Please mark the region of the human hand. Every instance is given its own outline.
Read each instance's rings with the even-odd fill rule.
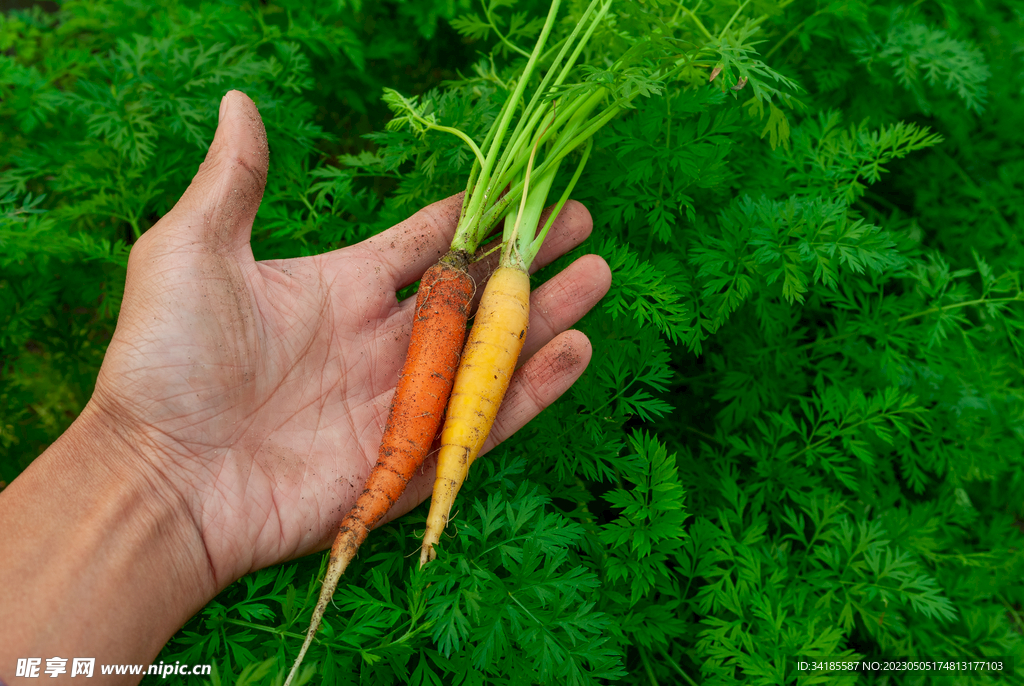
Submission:
[[[117,327],[99,375],[93,402],[136,446],[143,470],[158,474],[153,487],[184,504],[205,550],[202,559],[217,590],[250,571],[328,547],[372,468],[411,329],[413,297],[399,303],[395,292],[413,282],[447,250],[458,217],[460,196],[436,203],[397,226],[361,244],[314,257],[255,262],[248,240],[267,174],[267,145],[259,114],[249,98],[234,91],[224,98],[221,123],[208,157],[179,203],[134,245],[131,253],[124,300]],[[523,357],[528,360],[516,376],[487,447],[508,437],[568,388],[590,361],[589,341],[579,332],[562,332],[595,304],[608,288],[611,273],[599,256],[585,256],[535,291],[531,300],[533,317]],[[536,263],[540,267],[586,238],[592,226],[585,208],[571,203],[562,213]],[[400,516],[424,500],[431,492],[434,468],[427,466],[388,516]],[[483,262],[472,269],[478,285],[488,270]]]

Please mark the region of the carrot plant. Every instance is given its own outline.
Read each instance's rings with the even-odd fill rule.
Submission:
[[[530,294],[528,269],[587,160],[590,138],[638,95],[657,91],[660,83],[679,72],[673,61],[637,70],[635,54],[612,60],[610,74],[630,76],[623,84],[589,83],[571,84],[567,81],[592,36],[608,15],[612,0],[591,0],[568,35],[553,48],[544,50],[559,13],[560,0],[552,0],[535,45],[480,147],[461,129],[441,125],[396,91],[385,88],[385,100],[396,114],[389,127],[409,126],[421,135],[432,129],[455,136],[472,150],[473,162],[451,248],[421,279],[409,350],[390,409],[376,463],[357,502],[341,524],[329,558],[328,567],[304,643],[284,684],[289,686],[297,675],[340,579],[369,532],[387,514],[424,461],[444,416],[446,420],[438,462],[439,479],[421,555],[421,565],[433,555],[433,543],[437,542],[462,479],[490,432],[525,339]],[[496,223],[505,218],[500,265],[487,284],[466,349],[462,349],[474,286],[468,272],[468,260]],[[561,162],[583,144],[587,146],[578,169],[540,231],[537,226]],[[643,38],[631,52],[642,55],[649,47]],[[534,85],[534,76],[543,62],[546,74]],[[451,407],[444,409],[455,384]]]
[[[571,192],[594,216],[594,237],[580,249],[603,255],[615,275],[609,296],[578,324],[594,346],[589,370],[561,400],[471,468],[456,498],[436,559],[420,569],[413,558],[429,512],[428,504],[369,536],[339,586],[306,660],[309,683],[432,684],[917,683],[915,674],[810,674],[797,668],[800,658],[1012,658],[1015,671],[1024,660],[1022,379],[1024,128],[1020,124],[1024,28],[1012,2],[934,3],[704,0],[613,4],[556,96],[608,84],[607,107],[628,77],[612,64],[646,36],[651,43],[635,70],[679,69],[671,84],[633,101],[594,134],[588,160]],[[202,158],[223,90],[237,86],[253,95],[266,121],[274,170],[252,235],[258,258],[316,253],[351,244],[468,185],[476,154],[448,131],[414,127],[377,96],[388,85],[432,125],[460,130],[480,147],[513,90],[546,19],[549,3],[303,3],[165,3],[159,20],[148,2],[95,0],[63,4],[60,14],[16,11],[0,17],[0,479],[9,482],[73,417],[88,394],[117,311],[126,247],[174,201]],[[214,664],[218,676],[194,683],[281,684],[315,607],[327,557],[311,557],[253,573],[226,589],[181,629],[158,660]],[[564,1],[532,83],[537,84],[588,4]],[[583,158],[581,147],[565,159],[547,194],[561,198]],[[1017,674],[973,673],[970,683],[1014,683]],[[536,290],[576,252],[530,277]],[[550,148],[537,146],[536,171]]]
[[[529,267],[585,165],[591,148],[588,143],[576,172],[558,203],[553,207],[542,229],[537,229],[557,165],[551,166],[547,175],[536,180],[533,189],[529,187],[538,140],[535,144],[523,175],[523,195],[518,211],[506,216],[500,260],[485,289],[454,380],[452,396],[447,409],[437,464],[437,474],[420,557],[421,566],[435,557],[434,544],[439,542],[457,493],[490,432],[510,382],[524,344],[529,324],[530,296]],[[558,149],[557,138],[551,147]]]

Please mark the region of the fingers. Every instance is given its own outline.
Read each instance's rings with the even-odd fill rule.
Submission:
[[[532,273],[550,263],[565,253],[579,245],[588,238],[592,230],[593,224],[590,213],[582,204],[570,200],[562,208],[530,269]],[[471,306],[471,311],[475,310],[484,289],[487,279],[498,263],[499,256],[497,251],[486,258],[470,265],[469,270],[476,286],[476,290]],[[407,339],[416,296],[412,295],[401,302],[398,308],[392,312],[388,325],[382,331],[404,331],[402,335]],[[608,289],[606,285],[596,299],[586,305],[584,312],[600,299]],[[382,368],[381,372],[390,373],[390,369]],[[532,353],[537,347],[531,349],[528,342],[527,347]],[[577,317],[565,325],[567,326],[576,321]],[[607,265],[603,265],[603,269],[607,273]],[[430,267],[433,261],[422,270]],[[526,360],[525,352],[521,359]],[[583,292],[578,289],[571,292]],[[422,276],[422,271],[415,278]],[[404,339],[401,344],[407,345]]]
[[[562,395],[582,375],[590,361],[592,353],[590,342],[584,334],[575,330],[569,330],[558,335],[528,360],[514,375],[495,422],[481,452],[481,456],[512,435]]]
[[[369,254],[369,259],[379,261],[387,268],[394,283],[393,289],[398,290],[420,279],[423,273],[448,251],[457,226],[464,194],[460,193],[427,206],[394,227],[366,240],[354,247]]]
[[[529,359],[543,346],[553,339],[556,335],[572,326],[590,310],[607,292],[611,283],[611,272],[606,262],[598,255],[585,255],[548,281],[538,287],[531,293],[530,302],[529,327],[523,350],[520,356],[520,364]]]
[[[534,273],[567,252],[577,247],[590,236],[593,225],[592,218],[589,212],[581,203],[570,200],[565,205],[554,222],[536,258],[530,268],[530,273]],[[487,279],[496,267],[500,257],[499,251],[496,250],[485,258],[469,265],[469,272],[476,285],[476,291],[470,310],[475,309],[483,292]],[[411,310],[415,302],[415,294],[402,302],[396,316],[404,318],[411,317]],[[433,262],[429,262],[409,283],[415,282]],[[485,247],[481,251],[488,250],[499,243],[500,239]],[[546,215],[541,221],[546,221]]]
[[[513,375],[509,388],[481,454],[481,456],[516,432],[562,395],[582,375],[590,361],[592,353],[590,342],[580,331],[570,330],[559,334],[532,357]],[[422,469],[416,473],[403,494],[389,512],[384,521],[389,521],[407,513],[429,497],[433,489],[436,465],[436,452],[428,457]]]
[[[460,193],[428,206],[394,227],[361,243],[357,247],[366,252],[371,259],[380,261],[388,270],[396,291],[419,279],[426,270],[448,251],[457,226],[464,194]],[[589,236],[592,229],[592,217],[583,205],[570,199],[565,205],[553,224],[548,236],[531,268],[531,274],[581,243]],[[486,258],[471,265],[470,272],[479,288],[498,263],[499,251],[495,250]],[[485,251],[497,244],[493,242]]]
[[[601,257],[596,255],[585,255],[532,291],[530,298],[530,322],[526,340],[520,358],[520,363],[524,362],[557,334],[573,325],[605,296],[610,286],[611,276],[609,267]],[[392,389],[396,385],[410,334],[413,297],[403,302],[402,310],[392,317],[392,325],[383,330],[396,333],[393,344],[400,353],[379,359],[373,373],[372,389]]]
[[[190,185],[173,209],[148,232],[157,236],[174,237],[180,243],[199,243],[208,249],[219,252],[229,252],[248,246],[253,221],[261,201],[268,173],[269,153],[265,128],[255,104],[242,92],[234,90],[228,92],[221,101],[219,124],[213,141],[204,160]]]

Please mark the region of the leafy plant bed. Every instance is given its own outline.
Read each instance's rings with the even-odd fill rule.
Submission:
[[[427,505],[374,533],[345,574],[307,658],[324,684],[803,683],[1017,683],[1024,654],[1024,300],[1019,273],[1024,265],[1024,11],[1019,3],[706,0],[613,4],[616,28],[592,40],[588,65],[628,44],[634,18],[665,23],[665,35],[689,61],[673,85],[649,93],[599,132],[574,195],[594,216],[593,239],[534,278],[536,285],[583,252],[597,252],[613,267],[613,290],[580,324],[595,348],[589,371],[560,401],[472,468],[436,560],[419,571],[415,558]],[[129,246],[177,200],[205,153],[223,92],[239,87],[260,106],[272,150],[269,184],[252,235],[257,259],[312,254],[350,245],[465,187],[473,151],[444,132],[388,128],[382,88],[417,97],[417,112],[482,139],[547,11],[547,4],[414,1],[400,4],[163,2],[93,0],[0,15],[0,480],[9,482],[70,423],[87,399],[117,316]],[[216,664],[214,683],[279,684],[306,630],[323,573],[323,555],[250,574],[224,591],[176,634],[158,660]],[[1016,672],[812,671],[798,664],[824,660],[1005,660]],[[583,5],[568,3],[558,40]],[[593,69],[591,79],[625,78]]]

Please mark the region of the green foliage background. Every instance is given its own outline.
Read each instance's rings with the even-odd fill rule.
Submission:
[[[374,533],[343,581],[308,660],[324,684],[801,683],[1017,683],[1024,674],[1024,296],[1019,275],[1024,263],[1024,4],[1019,0],[743,0],[644,4],[677,27],[689,15],[720,39],[721,76],[697,66],[678,87],[646,100],[602,131],[576,195],[592,212],[596,231],[587,245],[541,273],[538,282],[585,250],[603,254],[615,273],[612,291],[580,324],[595,345],[591,368],[564,398],[474,468],[458,502],[457,526],[438,560],[420,573],[411,558],[426,508]],[[0,478],[9,482],[70,423],[87,399],[117,315],[129,245],[175,203],[206,152],[222,93],[237,87],[254,98],[266,123],[274,165],[252,239],[257,258],[317,253],[357,242],[464,186],[469,152],[441,135],[385,131],[384,85],[422,97],[440,121],[479,133],[495,114],[494,77],[509,73],[519,57],[496,40],[483,11],[464,0],[415,0],[403,3],[89,0],[64,2],[56,14],[25,10],[0,17]],[[251,575],[227,589],[177,633],[159,660],[215,663],[214,685],[279,683],[302,639],[319,586],[320,555]],[[797,671],[798,658],[1012,658],[1016,674],[819,674]],[[542,3],[516,3],[517,21],[502,1],[488,5],[510,39],[530,44]],[[793,83],[773,98],[752,100],[765,64]],[[672,34],[685,43],[699,36],[695,21]]]

